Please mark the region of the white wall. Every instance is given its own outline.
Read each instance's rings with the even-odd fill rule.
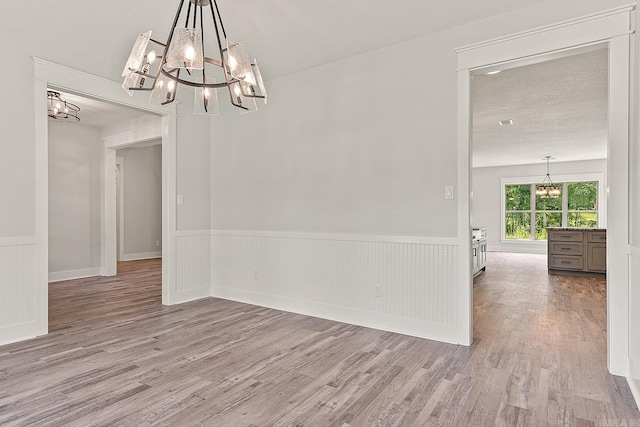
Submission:
[[[541,181],[546,172],[546,165],[542,163],[537,164],[476,168],[472,169],[472,189],[473,193],[472,212],[473,223],[477,226],[486,226],[488,234],[487,242],[489,251],[519,252],[546,253],[546,243],[538,244],[524,244],[516,242],[501,242],[501,178],[524,177],[539,177]],[[571,162],[554,162],[551,166],[551,177],[562,175],[598,173],[606,173],[606,159],[598,160]]]
[[[101,259],[101,214],[100,209],[101,197],[101,142],[98,129],[78,123],[69,123],[65,124],[49,122],[49,277],[50,281],[90,276],[99,274]]]
[[[193,91],[185,88],[179,95],[183,101],[178,107],[177,129],[178,135],[176,160],[177,174],[177,194],[183,196],[184,204],[177,206],[177,230],[183,231],[192,230],[209,230],[211,220],[211,183],[210,178],[211,140],[212,130],[210,116],[199,116],[193,114]]]
[[[338,248],[342,242],[375,241],[386,247],[396,242],[406,244],[416,237],[457,238],[457,201],[444,200],[444,185],[456,185],[457,163],[456,47],[482,41],[573,18],[614,6],[616,2],[588,1],[545,2],[544,3],[286,76],[268,82],[269,104],[253,116],[231,116],[214,122],[212,141],[212,162],[213,294],[321,316],[323,310],[308,303],[326,303],[325,315],[335,318],[342,308],[342,320],[354,321],[346,311],[363,310],[359,323],[391,328],[396,320],[388,318],[383,305],[396,295],[410,295],[415,285],[424,292],[420,297],[423,305],[440,297],[435,289],[446,280],[440,277],[432,289],[424,282],[413,283],[405,274],[425,263],[419,258],[402,258],[402,266],[382,281],[382,289],[390,289],[393,296],[381,296],[378,304],[363,307],[354,301],[353,294],[366,301],[374,292],[376,283],[356,261],[344,272],[324,251],[324,241],[329,240]],[[424,336],[441,337],[442,329],[422,322],[412,309],[411,298],[399,299],[396,314]],[[464,342],[458,316],[452,314],[444,323],[449,341]],[[438,267],[455,265],[457,256],[443,250]],[[370,259],[366,248],[354,243],[357,259]],[[318,273],[311,277],[297,274],[299,266]],[[443,272],[453,278],[452,285],[456,291],[455,268]],[[234,253],[234,264],[229,262],[224,253]],[[430,264],[426,269],[438,275],[440,271]]]
[[[123,179],[124,189],[124,201],[123,206],[124,222],[121,226],[123,230],[123,251],[119,260],[128,260],[141,259],[161,256],[162,227],[162,146],[158,143],[154,145],[117,150],[116,155],[125,158]]]

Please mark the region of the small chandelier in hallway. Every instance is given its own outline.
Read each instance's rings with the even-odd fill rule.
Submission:
[[[71,123],[79,122],[78,111],[81,109],[76,105],[67,101],[62,98],[59,92],[48,90],[47,93],[47,106],[49,119],[54,120],[58,122]]]

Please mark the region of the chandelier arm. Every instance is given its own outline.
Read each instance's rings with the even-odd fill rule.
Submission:
[[[185,23],[184,27],[187,28],[188,28],[189,20],[191,12],[192,2],[189,2],[187,12],[186,18],[185,19]]]
[[[198,9],[200,9],[200,13],[202,16],[202,7],[198,8],[198,6],[195,6],[194,9],[194,14],[192,23],[192,27],[195,29],[197,25],[197,21]],[[204,31],[204,28],[201,27],[201,30]]]
[[[148,39],[152,42],[157,44],[163,47],[165,47],[165,44],[164,43],[152,38]]]
[[[232,81],[230,81],[226,63],[225,64],[224,53],[220,36],[220,32],[218,27],[217,20],[219,20],[221,29],[222,29],[225,40],[226,40],[226,33],[224,29],[222,21],[218,8],[216,0],[212,0],[209,4],[211,10],[218,46],[219,51],[220,55],[221,65],[225,79],[225,85],[227,86],[230,99],[231,103],[235,106],[245,110],[249,109],[237,103],[234,99],[231,87]],[[216,20],[216,10],[218,18]],[[214,9],[214,4],[215,6],[215,12]]]
[[[220,22],[220,24],[224,38],[226,39],[227,37],[226,33],[222,19],[216,0],[212,0],[215,5],[215,9],[217,13],[218,18]],[[213,6],[211,9],[213,14]]]

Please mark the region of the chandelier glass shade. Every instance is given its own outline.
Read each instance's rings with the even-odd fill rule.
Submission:
[[[48,116],[50,120],[54,120],[59,122],[72,123],[79,122],[80,120],[78,113],[80,109],[78,106],[63,99],[59,93],[55,91],[47,90],[47,102]]]
[[[549,166],[549,162],[552,156],[545,156],[547,163],[547,172],[541,184],[536,185],[536,195],[543,199],[547,199],[551,198],[553,199],[561,197],[561,190],[559,186],[553,183],[550,177]]]
[[[195,96],[194,113],[199,114],[219,115],[218,96],[218,88],[228,92],[231,104],[238,108],[243,112],[257,111],[256,99],[262,99],[267,103],[267,92],[256,60],[251,61],[245,46],[228,40],[216,0],[180,0],[178,8],[166,41],[162,42],[151,38],[151,31],[140,34],[135,42],[122,74],[124,80],[122,86],[131,96],[136,91],[151,91],[150,102],[159,105],[165,105],[174,101],[179,84],[194,88]]]

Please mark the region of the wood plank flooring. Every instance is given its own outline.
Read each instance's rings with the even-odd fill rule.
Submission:
[[[0,425],[77,426],[400,426],[533,426],[546,425],[585,426],[640,425],[640,415],[625,380],[606,373],[606,320],[605,283],[603,279],[547,275],[544,256],[490,253],[487,271],[476,279],[474,287],[475,322],[473,347],[457,346],[212,298],[172,307],[161,306],[160,260],[120,263],[118,278],[93,278],[50,284],[50,335],[0,347]]]

